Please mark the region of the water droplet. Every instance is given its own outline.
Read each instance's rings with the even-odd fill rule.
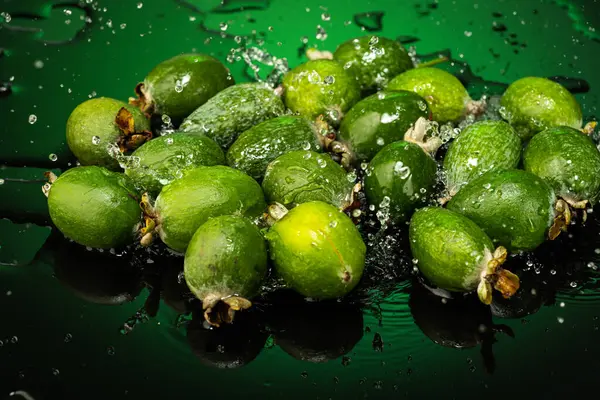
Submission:
[[[179,93],[181,93],[183,90],[183,86],[180,80],[177,80],[175,86],[175,91]]]
[[[167,125],[169,125],[171,123],[171,119],[168,115],[164,114],[161,117],[163,123]]]
[[[300,374],[302,378],[306,378],[308,377],[308,373],[306,371],[302,371],[304,372],[300,372],[302,373]]]
[[[329,13],[322,13],[321,15],[321,19],[324,21],[330,21],[331,17]]]
[[[30,114],[28,118],[28,122],[31,124],[35,124],[37,120],[37,116],[34,114]]]
[[[374,211],[375,209],[375,205],[371,204],[370,206],[369,204],[369,209],[370,211]]]
[[[54,162],[55,161],[57,161],[58,157],[56,154],[52,153],[50,154],[49,155],[49,159]]]
[[[376,141],[377,145],[382,146],[386,143],[385,142],[383,138],[379,137]]]
[[[323,41],[327,39],[328,35],[326,31],[322,26],[318,25],[317,24],[316,39],[321,40]]]
[[[40,60],[35,60],[33,66],[37,69],[42,69],[44,66],[44,62]]]
[[[303,159],[310,159],[312,155],[310,152],[306,152],[303,156]]]
[[[125,29],[126,27],[126,23],[122,23],[121,25],[120,23],[120,29]]]
[[[99,136],[93,136],[92,138],[92,142],[95,146],[96,145],[100,144],[101,140]]]
[[[421,111],[426,111],[427,107],[427,106],[426,102],[422,101],[418,101],[417,105]]]
[[[108,346],[107,349],[107,353],[110,357],[111,356],[115,355],[115,348],[112,346]]]
[[[369,45],[373,46],[374,45],[378,43],[379,39],[377,36],[372,36],[374,37],[371,37],[369,41]]]
[[[224,22],[221,22],[219,25],[221,31],[226,31],[228,28],[228,24]]]
[[[170,145],[171,144],[173,143],[173,138],[171,137],[169,137],[166,139],[166,143]]]
[[[3,17],[5,23],[9,23],[10,22],[12,18],[10,14],[6,12],[2,12],[1,14],[0,12],[0,17]]]
[[[0,179],[0,185],[3,185],[5,182],[5,180],[1,178]]]
[[[318,158],[317,161],[318,165],[322,168],[325,168],[327,164],[327,163],[324,159],[320,158]]]
[[[67,343],[71,342],[72,338],[72,334],[68,333],[67,333],[64,338],[64,342]]]
[[[350,172],[346,175],[348,181],[352,183],[356,181],[357,177],[357,175],[355,171],[354,170]]]
[[[52,372],[54,376],[58,376],[60,373],[60,371],[58,369],[54,368],[53,367]]]
[[[379,203],[379,207],[384,208],[389,207],[391,201],[390,197],[386,196],[384,196],[384,197],[380,204]]]
[[[356,209],[352,211],[352,216],[355,218],[359,218],[361,216],[362,212],[360,209]]]
[[[143,7],[143,3],[142,2],[138,2],[137,4],[137,8],[140,9]]]
[[[576,288],[577,287],[577,283],[576,281],[572,281],[571,283],[570,281],[570,285],[572,288]]]
[[[335,228],[337,226],[338,222],[339,221],[333,220],[332,220],[329,225],[331,228]]]
[[[302,148],[307,151],[311,149],[311,144],[310,142],[306,142],[304,143]]]
[[[564,318],[562,317],[557,317],[558,324],[559,322],[560,324],[564,323]]]
[[[329,75],[327,76],[326,76],[324,80],[325,84],[333,84],[335,82],[335,78],[333,76]]]

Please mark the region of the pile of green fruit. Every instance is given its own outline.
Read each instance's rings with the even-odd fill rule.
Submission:
[[[553,240],[577,219],[585,222],[586,212],[600,197],[600,153],[589,136],[595,124],[583,125],[581,108],[573,96],[560,84],[540,77],[526,77],[513,82],[502,96],[497,114],[485,112],[486,101],[472,99],[460,80],[432,63],[416,64],[398,42],[382,37],[367,36],[343,42],[334,53],[308,51],[309,60],[287,72],[276,89],[260,82],[235,83],[227,68],[214,57],[202,54],[183,54],[158,64],[134,90],[138,96],[127,103],[108,98],[94,98],[77,106],[67,121],[67,142],[79,165],[57,176],[47,172],[49,182],[44,187],[53,224],[68,238],[81,245],[101,249],[151,245],[159,240],[174,253],[184,256],[184,278],[191,292],[202,302],[205,321],[216,326],[233,321],[235,311],[247,309],[270,274],[301,295],[317,300],[336,299],[349,294],[361,280],[365,267],[364,216],[375,209],[383,230],[407,227],[413,260],[421,276],[432,286],[455,292],[476,292],[483,303],[490,304],[493,288],[509,299],[519,288],[519,277],[501,267],[509,252],[531,251],[546,240]],[[155,115],[178,126],[175,132],[152,132],[150,120]],[[439,126],[459,127],[464,128],[451,142],[444,144]],[[441,145],[448,149],[442,158],[438,151]]]

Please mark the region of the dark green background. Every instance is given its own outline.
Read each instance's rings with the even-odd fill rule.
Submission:
[[[45,202],[38,183],[16,181],[41,179],[45,169],[66,167],[70,157],[64,141],[64,124],[74,106],[94,95],[128,99],[134,87],[156,63],[182,52],[207,52],[225,61],[230,49],[239,47],[233,35],[264,37],[264,48],[275,56],[287,58],[292,67],[303,60],[297,56],[302,37],[307,36],[309,45],[333,51],[339,42],[364,34],[354,20],[355,14],[384,10],[382,36],[415,36],[417,53],[425,55],[449,48],[454,58],[468,62],[474,72],[487,80],[506,83],[527,75],[553,76],[560,75],[586,79],[592,87],[588,94],[578,95],[587,119],[598,115],[600,88],[600,33],[600,2],[583,0],[427,1],[340,1],[236,0],[219,8],[220,0],[115,0],[83,1],[93,9],[86,24],[82,10],[56,1],[0,0],[0,11],[12,15],[10,23],[0,25],[0,47],[5,50],[0,62],[0,82],[12,82],[12,95],[0,99],[0,179],[0,245],[0,398],[17,389],[27,390],[37,398],[94,398],[198,398],[209,395],[302,398],[378,398],[382,397],[521,398],[534,395],[576,396],[593,389],[600,366],[600,349],[597,316],[600,305],[595,296],[559,295],[555,306],[547,307],[525,320],[505,320],[515,331],[516,339],[500,335],[494,348],[498,365],[495,375],[484,374],[477,348],[461,350],[443,348],[431,342],[413,322],[407,305],[408,295],[400,290],[383,301],[381,325],[372,313],[365,312],[364,322],[370,329],[350,354],[353,362],[344,367],[339,359],[318,365],[295,360],[276,347],[265,349],[256,361],[239,370],[223,371],[202,367],[189,350],[183,334],[171,327],[176,315],[165,306],[157,319],[138,327],[128,336],[119,335],[118,327],[142,305],[144,295],[131,304],[113,307],[90,304],[76,297],[53,277],[51,265],[31,261],[51,231],[44,226]],[[246,80],[243,61],[228,64],[238,81]],[[375,352],[371,345],[375,331],[381,334],[385,344],[383,352]],[[323,41],[316,39],[317,24],[322,26],[329,36]],[[600,247],[598,236],[588,238],[588,247]],[[492,30],[493,22],[506,25],[505,33]],[[222,22],[228,25],[226,38],[219,34]],[[247,7],[244,11],[223,13],[240,5]],[[34,124],[27,123],[31,113],[38,117]],[[329,22],[322,19],[322,13],[331,14]],[[58,160],[50,162],[49,154],[57,154]],[[574,293],[582,282],[575,282]]]

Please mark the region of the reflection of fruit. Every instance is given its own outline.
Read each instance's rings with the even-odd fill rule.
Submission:
[[[554,208],[556,200],[553,190],[541,179],[535,175],[525,171],[512,169],[489,172],[475,179],[461,189],[447,205],[447,209],[463,214],[483,229],[496,245],[501,245],[512,251],[525,250],[532,250],[545,241],[549,230],[553,223],[554,217]]]
[[[196,297],[202,301],[206,320],[217,327],[222,323],[232,323],[235,311],[246,309],[251,306],[250,298],[256,295],[267,272],[267,253],[265,241],[258,228],[249,220],[241,216],[224,215],[210,219],[199,227],[191,239],[185,255],[184,271],[187,284]]]
[[[262,331],[255,312],[249,311],[239,312],[234,323],[224,325],[218,328],[204,326],[204,319],[201,313],[195,314],[187,329],[187,338],[192,351],[198,358],[202,364],[212,367],[222,369],[242,367],[255,359],[264,347],[269,334]]]
[[[459,348],[468,348],[481,345],[481,352],[486,370],[491,373],[495,368],[495,361],[491,346],[495,341],[495,332],[502,332],[514,338],[514,334],[509,326],[493,324],[490,308],[486,307],[471,296],[453,299],[444,299],[435,295],[416,282],[411,289],[409,300],[409,306],[415,323],[423,333],[435,343],[444,347]]]
[[[339,302],[307,302],[296,294],[285,291],[280,291],[271,294],[267,301],[271,306],[267,310],[268,326],[274,333],[276,344],[293,357],[299,360],[317,363],[322,363],[336,359],[350,352],[363,336],[363,315],[361,310],[358,306]]]
[[[506,258],[506,250],[501,246],[494,251],[492,242],[482,229],[466,217],[458,213],[446,209],[433,207],[425,207],[415,212],[411,219],[409,235],[412,257],[416,259],[419,270],[427,280],[442,289],[459,292],[469,292],[477,289],[478,296],[483,303],[490,304],[492,297],[492,286],[506,297],[513,295],[519,289],[519,281],[517,276],[501,267]]]
[[[581,128],[582,122],[582,113],[581,108],[574,96],[565,88],[558,83],[545,78],[535,77],[525,77],[513,82],[506,90],[501,99],[501,113],[504,119],[509,122],[523,139],[528,139],[547,128],[558,126],[567,126],[577,129]]]
[[[50,173],[50,189],[44,189],[48,197],[48,207],[52,221],[63,234],[81,245],[105,249],[119,247],[129,244],[134,240],[135,232],[140,220],[141,212],[138,202],[138,195],[131,179],[120,173],[110,171],[103,167],[91,166],[80,166],[68,170],[57,178]]]
[[[162,62],[153,68],[146,78],[135,89],[139,99],[130,99],[130,103],[139,106],[142,111],[161,115],[165,114],[175,121],[179,121],[186,117],[220,91],[235,83],[228,70],[218,59],[205,54],[181,54]]]
[[[160,288],[161,296],[165,304],[175,311],[179,314],[187,313],[190,309],[190,301],[193,297],[187,285],[183,276],[183,266],[178,257],[175,262],[172,262],[167,265],[161,267],[161,284]]]
[[[330,204],[318,201],[314,201],[300,204],[292,209],[272,226],[266,236],[270,247],[270,254],[277,272],[289,286],[304,296],[319,299],[331,299],[347,295],[360,281],[364,268],[366,247],[356,227],[348,216]]]

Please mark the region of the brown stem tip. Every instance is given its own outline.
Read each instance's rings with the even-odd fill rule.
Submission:
[[[555,205],[555,215],[553,223],[548,232],[548,237],[550,240],[554,240],[559,236],[561,232],[566,232],[573,219],[573,216],[581,215],[581,221],[585,223],[587,219],[587,213],[586,209],[589,203],[588,200],[577,201],[570,199],[558,199]]]
[[[152,132],[148,131],[136,131],[135,126],[135,121],[131,112],[124,107],[122,107],[118,112],[115,119],[115,124],[118,126],[122,133],[118,141],[119,150],[123,153],[137,149],[141,145],[152,138]]]
[[[156,220],[156,215],[155,210],[151,203],[148,193],[144,193],[140,202],[140,207],[144,215],[144,221],[139,231],[140,240],[140,244],[145,247],[149,246],[153,243],[154,237],[154,233],[157,227]]]
[[[222,324],[228,324],[233,322],[236,311],[244,310],[249,308],[253,305],[250,301],[242,297],[236,296],[231,296],[222,298],[216,295],[208,295],[203,301],[204,316],[206,321],[213,326],[218,327]]]
[[[477,289],[478,296],[481,302],[487,305],[491,304],[492,298],[492,287],[500,292],[504,298],[509,298],[516,293],[520,286],[520,281],[518,276],[500,266],[505,262],[507,256],[507,252],[505,248],[501,246],[496,249],[486,267],[485,273],[480,282]]]
[[[145,84],[142,82],[137,84],[134,91],[138,98],[130,97],[129,100],[129,104],[139,108],[143,113],[148,114],[152,114],[154,110],[154,104],[152,96],[146,88]]]

